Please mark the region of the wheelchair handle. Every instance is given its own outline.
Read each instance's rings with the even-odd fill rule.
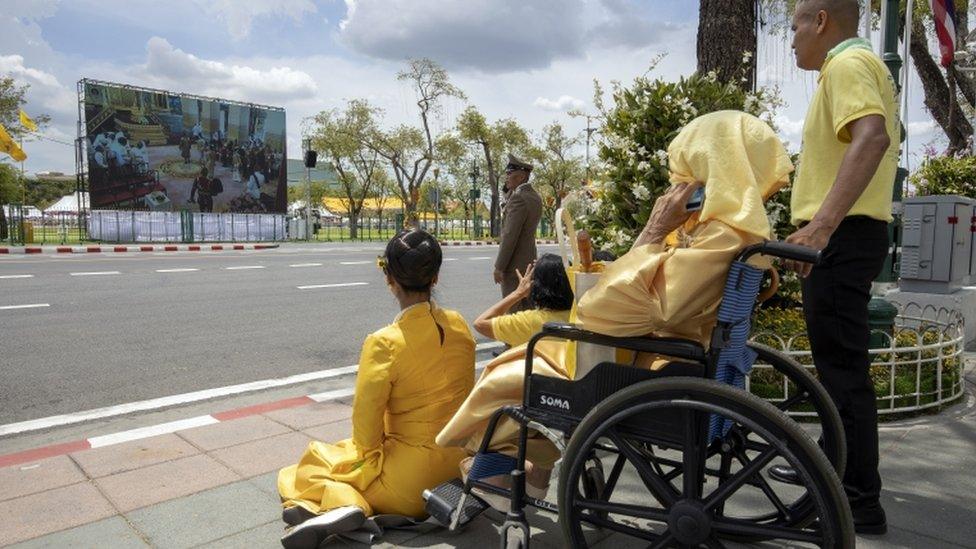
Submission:
[[[750,257],[758,253],[764,255],[799,261],[816,265],[820,263],[822,252],[806,246],[792,244],[780,241],[765,241],[761,243],[749,246],[742,250],[735,260],[744,262]]]

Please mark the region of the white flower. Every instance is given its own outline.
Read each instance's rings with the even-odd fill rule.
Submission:
[[[653,155],[653,156],[662,167],[667,167],[668,163],[668,156],[667,151],[662,149],[658,149]]]
[[[743,65],[749,62],[753,56],[753,53],[750,51],[744,51],[742,61]]]
[[[643,185],[637,182],[632,189],[633,195],[640,201],[645,201],[649,200],[651,195],[649,190]]]
[[[646,161],[640,161],[637,165],[637,169],[642,172],[646,171],[650,169],[650,163]]]

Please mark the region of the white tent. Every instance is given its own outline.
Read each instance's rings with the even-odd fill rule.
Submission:
[[[40,210],[34,206],[23,206],[23,216],[29,219],[33,219],[40,218],[42,215]],[[12,218],[13,205],[3,205],[2,207],[5,214],[8,219]]]
[[[304,211],[306,204],[304,200],[297,200],[288,205],[288,212],[294,215]],[[321,218],[336,218],[340,217],[330,211],[323,206],[317,208],[313,208],[313,215],[316,211]]]
[[[62,197],[56,202],[44,210],[45,213],[76,212],[75,213],[79,211],[78,202],[78,194],[82,195],[81,196],[82,207],[85,211],[89,209],[89,196],[87,192],[83,192],[79,193],[73,193]]]

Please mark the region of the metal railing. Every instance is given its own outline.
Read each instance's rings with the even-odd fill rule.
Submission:
[[[939,407],[958,399],[964,392],[964,363],[962,355],[965,344],[964,318],[959,311],[907,303],[896,318],[894,334],[882,333],[888,345],[868,350],[872,358],[871,376],[875,386],[879,414],[886,415],[920,411]],[[747,379],[747,388],[772,402],[781,402],[793,396],[797,389],[768,365],[757,362]],[[775,347],[796,360],[816,375],[807,336],[803,334],[786,338],[771,332],[759,332],[752,335],[753,340]],[[814,412],[801,410],[789,413],[798,416],[815,416]]]

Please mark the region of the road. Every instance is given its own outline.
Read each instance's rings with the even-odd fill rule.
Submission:
[[[0,425],[20,421],[356,364],[363,336],[390,322],[399,310],[374,262],[383,249],[380,242],[320,245],[285,245],[278,249],[247,252],[207,252],[119,254],[13,255],[0,256]],[[458,310],[470,321],[500,296],[490,274],[496,247],[444,247],[445,260],[434,298],[443,306]]]

